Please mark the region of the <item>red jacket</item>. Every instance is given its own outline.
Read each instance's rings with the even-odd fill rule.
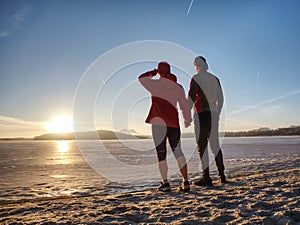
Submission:
[[[177,101],[182,111],[183,117],[187,122],[192,122],[191,114],[188,102],[185,96],[185,93],[183,88],[180,84],[176,83],[176,76],[172,74],[162,77],[157,80],[151,79],[156,73],[153,71],[149,71],[139,76],[139,81],[151,94],[152,104],[148,115],[145,122],[147,123],[178,128],[180,127],[179,123],[177,105]]]

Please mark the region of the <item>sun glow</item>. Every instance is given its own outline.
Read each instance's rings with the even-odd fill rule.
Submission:
[[[69,142],[67,141],[58,141],[57,144],[58,151],[61,153],[65,153],[68,152],[69,148]]]
[[[46,124],[46,126],[47,130],[53,133],[60,133],[73,132],[73,121],[70,116],[66,115],[60,115],[56,117],[55,117],[52,121]]]

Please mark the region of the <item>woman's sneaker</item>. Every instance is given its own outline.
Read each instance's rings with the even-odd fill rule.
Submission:
[[[158,191],[167,192],[171,191],[171,188],[169,182],[165,182],[164,184],[162,181],[157,189]]]
[[[186,192],[190,191],[190,185],[189,181],[186,181],[182,182],[179,188],[180,191]]]

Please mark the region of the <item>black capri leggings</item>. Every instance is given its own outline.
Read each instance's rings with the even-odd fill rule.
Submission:
[[[166,159],[167,150],[166,145],[166,140],[168,139],[169,144],[176,159],[181,156],[183,156],[183,153],[181,147],[181,143],[180,139],[181,133],[180,128],[176,128],[164,126],[156,125],[152,124],[152,134],[157,154],[158,161],[162,161]]]

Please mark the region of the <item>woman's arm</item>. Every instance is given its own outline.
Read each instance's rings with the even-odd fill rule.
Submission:
[[[157,74],[157,70],[155,69],[153,70],[152,70],[140,75],[138,78],[139,81],[150,93],[152,89],[153,89],[155,81],[151,79],[151,78]]]

